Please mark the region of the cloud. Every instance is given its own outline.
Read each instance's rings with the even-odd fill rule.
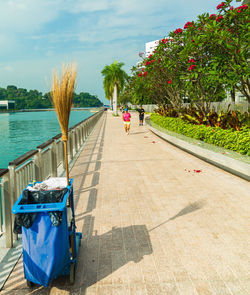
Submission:
[[[6,72],[13,72],[13,67],[9,65],[3,65],[1,66],[0,64],[0,70]]]
[[[78,14],[84,12],[89,12],[104,11],[110,8],[110,1],[106,0],[94,0],[89,1],[87,0],[83,1],[81,0],[77,0],[73,2],[71,1],[66,1],[66,10],[72,13],[76,13]]]
[[[60,0],[47,1],[37,0],[36,1],[32,0],[2,0],[0,3],[1,7],[0,14],[0,27],[2,32],[6,31],[14,33],[27,33],[34,32],[40,28],[45,24],[56,18],[60,12]]]
[[[183,27],[186,21],[195,20],[198,15],[206,11],[212,13],[216,12],[216,7],[220,0],[201,1],[193,0],[160,0],[156,2],[151,0],[0,0],[0,57],[3,62],[0,66],[0,80],[3,85],[16,84],[20,87],[30,88],[47,91],[49,86],[43,81],[50,80],[51,69],[60,67],[62,62],[74,60],[78,63],[79,69],[78,81],[79,79],[78,90],[97,94],[103,98],[101,69],[106,65],[116,60],[125,62],[127,72],[139,59],[138,53],[145,50],[145,43],[168,35],[168,33],[178,27]]]

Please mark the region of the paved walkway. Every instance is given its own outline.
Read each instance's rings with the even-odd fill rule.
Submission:
[[[78,231],[82,231],[83,239],[79,254],[75,286],[69,286],[67,278],[57,278],[46,290],[42,287],[28,289],[23,276],[22,261],[17,264],[15,269],[6,283],[2,294],[37,294],[138,295],[177,294],[181,295],[236,294],[250,294],[249,231],[250,227],[249,218],[250,206],[248,182],[221,170],[180,150],[158,138],[144,127],[138,126],[137,115],[133,116],[131,135],[127,136],[123,131],[121,119],[108,114],[98,124],[71,172],[74,182],[74,192],[76,207],[76,216]],[[197,173],[193,169],[202,171]]]

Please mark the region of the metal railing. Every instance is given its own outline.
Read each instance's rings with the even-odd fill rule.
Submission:
[[[227,111],[228,107],[231,110],[240,111],[241,113],[248,112],[249,106],[249,105],[248,101],[238,101],[234,103],[229,101],[223,101],[221,102],[211,102],[210,104],[210,108],[215,110],[217,112],[223,111]],[[147,105],[142,105],[145,111],[148,112],[152,112],[159,107],[155,104],[149,104]],[[131,105],[132,110],[133,109],[136,109],[140,107],[140,105]],[[191,104],[189,103],[183,103],[182,105],[183,107],[187,107]]]
[[[11,248],[13,245],[13,241],[17,239],[17,235],[13,234],[14,216],[11,212],[11,209],[25,187],[34,180],[38,181],[42,181],[50,177],[64,176],[65,170],[65,160],[63,147],[63,143],[61,140],[61,134],[58,135],[40,145],[34,150],[28,152],[9,163],[8,169],[0,169],[0,235],[4,235],[6,248]],[[94,127],[103,114],[103,110],[98,112],[69,129],[68,136],[68,159],[69,165],[71,165],[80,151]]]

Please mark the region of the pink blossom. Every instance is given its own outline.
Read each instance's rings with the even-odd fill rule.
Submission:
[[[220,15],[216,18],[216,22],[220,22],[223,18],[223,17],[224,16]]]
[[[174,33],[176,34],[181,33],[183,32],[181,28],[177,28],[179,29],[176,29]]]
[[[188,22],[184,25],[184,29],[188,29],[186,28],[191,27],[193,26],[193,23],[192,22]]]
[[[217,6],[217,10],[223,8],[221,7],[225,6],[225,3],[223,2]]]

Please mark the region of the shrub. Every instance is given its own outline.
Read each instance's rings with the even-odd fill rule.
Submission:
[[[196,108],[195,106],[191,105],[187,107],[182,107],[177,111],[171,106],[162,105],[157,110],[156,108],[155,112],[165,117],[180,117],[185,121],[197,125],[204,125],[214,127],[220,127],[223,129],[228,129],[232,128],[238,131],[242,130],[245,126],[249,126],[249,122],[250,120],[248,112],[242,113],[238,111],[231,111],[229,104],[227,111],[221,111],[217,114],[213,109],[208,112]]]
[[[246,154],[250,157],[250,132],[247,127],[243,128],[240,132],[233,129],[229,129],[225,130],[219,127],[213,127],[202,125],[194,125],[186,122],[179,118],[164,117],[158,114],[151,114],[150,120],[156,124],[168,130],[193,138],[203,141],[207,143],[222,147],[226,149],[232,150],[242,154]]]

